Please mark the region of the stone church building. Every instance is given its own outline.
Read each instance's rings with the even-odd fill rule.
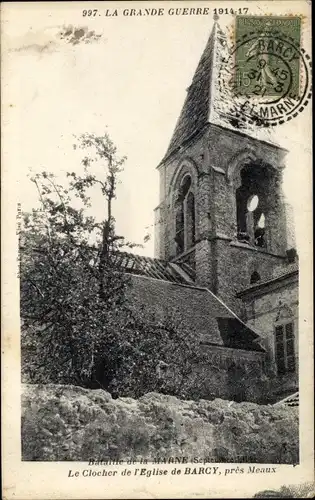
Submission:
[[[287,151],[275,143],[270,131],[241,127],[230,118],[226,93],[223,98],[217,85],[217,72],[226,47],[225,36],[216,22],[188,89],[186,98],[165,155],[158,167],[160,179],[160,200],[156,212],[155,259],[125,254],[123,266],[132,275],[134,299],[162,312],[164,308],[174,307],[179,311],[187,325],[191,325],[197,330],[212,362],[227,369],[229,363],[253,368],[247,373],[266,371],[273,373],[272,394],[270,400],[276,400],[298,391],[298,259],[294,246],[289,208],[282,193],[282,178]]]

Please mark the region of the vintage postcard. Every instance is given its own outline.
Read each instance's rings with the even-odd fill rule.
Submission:
[[[3,2],[1,7],[2,75],[2,364],[3,498],[10,500],[78,499],[314,497],[312,257],[312,99],[311,8],[310,1],[181,1],[46,2]]]

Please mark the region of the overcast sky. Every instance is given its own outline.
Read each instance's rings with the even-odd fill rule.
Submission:
[[[3,30],[5,37],[6,58],[3,66],[9,76],[5,102],[11,138],[11,155],[19,172],[19,196],[25,210],[34,206],[36,195],[26,177],[29,167],[35,172],[45,170],[53,171],[58,175],[67,170],[78,170],[80,158],[72,147],[74,134],[89,132],[102,134],[106,129],[118,147],[119,153],[128,157],[118,194],[116,213],[118,230],[130,240],[141,243],[148,230],[153,234],[153,210],[158,203],[158,174],[155,168],[165,153],[193,74],[212,28],[212,13],[204,16],[123,16],[121,3],[105,5],[112,11],[119,6],[118,17],[105,16],[104,2],[99,7],[101,15],[94,18],[82,17],[82,4],[18,4],[8,7],[3,16]],[[310,140],[306,134],[311,132],[305,127],[311,111],[307,111],[277,132],[281,144],[290,149],[285,176],[285,193],[294,207],[297,223],[297,242],[303,242],[305,235],[303,222],[306,212],[310,212],[309,197]],[[73,44],[73,38],[60,39],[57,34],[69,25],[86,28],[81,43]],[[153,237],[139,253],[153,256]],[[231,16],[222,16],[219,24],[224,29],[233,22]],[[193,2],[191,6],[214,6],[212,2]],[[100,199],[95,197],[94,210],[100,214]],[[176,5],[162,2],[164,10]],[[188,3],[175,2],[177,7],[187,7]],[[149,2],[142,2],[139,7],[149,7]],[[128,7],[137,7],[133,1]],[[252,8],[252,13],[261,14]]]

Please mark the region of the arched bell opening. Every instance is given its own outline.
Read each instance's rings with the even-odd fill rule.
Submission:
[[[179,255],[185,251],[188,250],[195,245],[195,196],[193,190],[191,175],[185,175],[182,180],[178,191],[178,195],[175,204],[175,231],[176,255]]]
[[[235,193],[236,201],[237,235],[238,240],[257,247],[268,249],[267,227],[268,219],[268,214],[270,207],[270,201],[269,197],[275,176],[275,171],[270,166],[257,163],[244,166],[240,172],[240,184]]]

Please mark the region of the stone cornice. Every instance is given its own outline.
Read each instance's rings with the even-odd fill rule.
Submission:
[[[296,270],[286,274],[276,277],[262,283],[258,283],[238,292],[236,295],[237,298],[250,297],[258,296],[266,294],[272,291],[292,283],[298,283],[298,278],[299,272]]]
[[[236,354],[246,358],[251,358],[254,356],[258,358],[264,357],[266,353],[262,349],[261,351],[257,350],[248,350],[225,346],[212,343],[205,340],[200,342],[202,343],[201,344],[210,348],[211,348],[211,351],[215,351],[219,354],[227,355],[231,355]]]
[[[237,130],[232,130],[223,126],[218,124],[210,123],[211,127],[215,129],[224,130],[228,135],[233,136],[237,135],[242,137],[246,137],[249,140],[255,143],[257,143],[265,145],[270,148],[282,151],[283,153],[287,154],[289,151],[281,146],[267,141],[255,138],[243,132],[241,132]]]
[[[279,254],[276,254],[260,247],[254,246],[244,243],[241,242],[237,240],[232,240],[230,244],[232,246],[242,248],[250,251],[264,254],[273,256],[274,257],[285,260],[287,256]]]

